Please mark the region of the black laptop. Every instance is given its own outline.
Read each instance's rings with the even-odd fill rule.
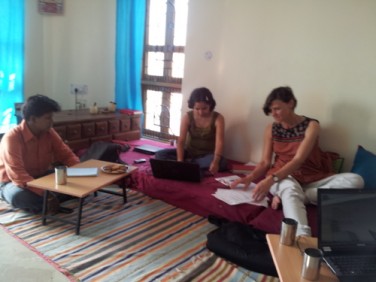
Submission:
[[[134,148],[133,151],[139,152],[144,154],[153,155],[160,150],[164,149],[160,147],[147,144],[143,144],[145,145],[141,145]]]
[[[169,160],[163,160],[152,158],[151,157],[150,162],[153,174],[154,177],[158,178],[175,180],[195,182],[200,182],[202,177],[202,173],[200,168],[198,164],[194,163],[186,162],[181,162]]]
[[[376,190],[354,189],[318,189],[318,222],[319,226],[318,241],[318,245],[324,254],[324,260],[341,281],[376,281]]]

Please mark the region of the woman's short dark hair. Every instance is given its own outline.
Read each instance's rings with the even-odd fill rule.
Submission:
[[[25,120],[29,120],[31,116],[40,117],[45,114],[48,113],[57,112],[61,110],[61,108],[59,104],[55,101],[46,96],[39,94],[37,94],[29,97],[24,105],[23,104],[22,111],[23,117]]]
[[[210,107],[210,111],[213,111],[216,105],[216,101],[214,99],[212,94],[210,90],[204,87],[200,87],[202,88],[197,88],[193,90],[188,101],[188,107],[191,109],[193,109],[196,102],[203,102],[207,103]]]
[[[270,110],[271,105],[274,100],[279,100],[285,103],[289,103],[292,99],[294,102],[294,109],[297,105],[297,101],[295,97],[291,88],[287,86],[283,87],[274,88],[268,96],[264,104],[263,108],[264,114],[269,115],[271,111],[271,108]]]

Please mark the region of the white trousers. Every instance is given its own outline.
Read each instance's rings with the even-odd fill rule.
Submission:
[[[317,192],[318,188],[334,189],[337,188],[363,188],[364,184],[363,178],[359,175],[352,173],[341,173],[304,185],[300,185],[291,175],[277,183],[272,185],[270,190],[271,194],[279,196],[282,202],[282,206],[284,217],[295,219],[298,223],[297,236],[303,235],[307,236],[311,236],[311,229],[308,224],[308,222],[305,204],[309,203],[313,204],[317,204]]]

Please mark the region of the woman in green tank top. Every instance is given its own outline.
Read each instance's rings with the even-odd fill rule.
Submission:
[[[156,153],[156,158],[161,159],[173,159],[179,161],[190,161],[198,163],[202,169],[207,170],[213,174],[227,169],[227,160],[222,157],[224,145],[224,128],[225,124],[224,117],[219,113],[214,110],[216,103],[209,89],[203,87],[197,88],[192,92],[188,101],[188,107],[193,110],[187,112],[182,118],[180,128],[180,136],[179,136],[176,149],[166,149]]]

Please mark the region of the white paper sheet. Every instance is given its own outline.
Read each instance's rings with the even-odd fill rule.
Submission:
[[[232,182],[234,182],[236,180],[240,179],[240,176],[236,175],[230,175],[232,176],[228,176],[217,178],[214,179],[216,180],[223,184],[227,186],[230,186]]]
[[[232,205],[245,204],[243,203],[261,206],[268,207],[268,201],[267,197],[266,197],[262,200],[258,202],[255,201],[252,196],[252,191],[256,185],[255,183],[251,183],[246,189],[244,189],[244,185],[239,185],[234,189],[228,189],[218,188],[216,192],[212,195],[222,201],[230,205]]]

